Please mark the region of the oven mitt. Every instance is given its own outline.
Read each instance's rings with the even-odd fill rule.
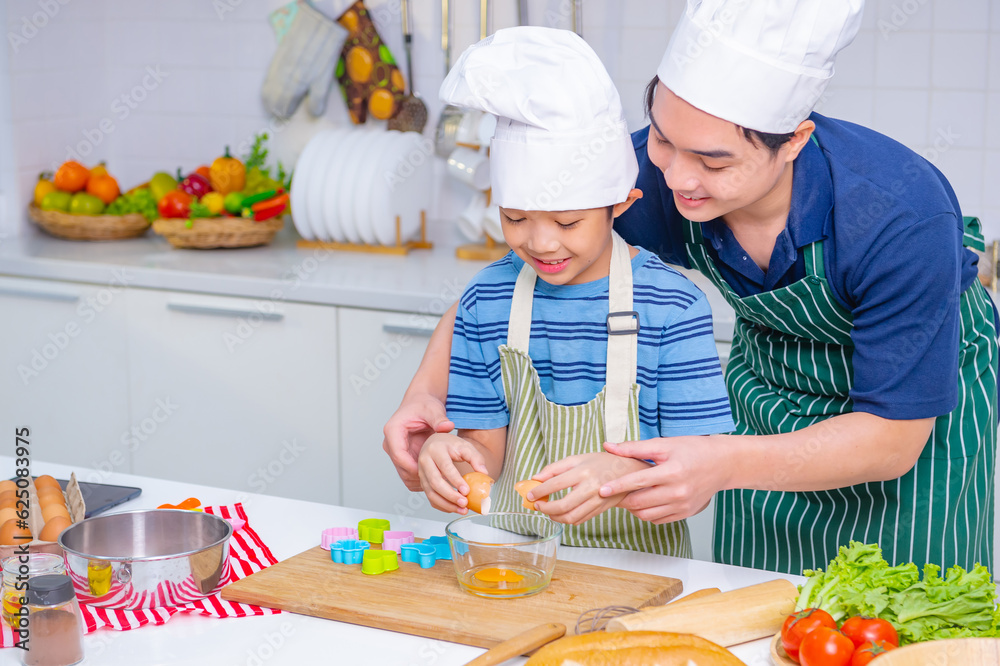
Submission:
[[[323,115],[337,60],[337,55],[347,35],[347,30],[305,2],[301,0],[278,11],[279,19],[275,25],[287,24],[287,28],[280,40],[262,87],[262,97],[265,108],[272,114],[280,118],[288,118],[295,112],[305,95],[309,95],[308,110],[314,117]]]
[[[405,81],[392,55],[375,28],[370,15],[362,0],[357,0],[337,21],[349,31],[341,52],[341,58],[337,65],[336,74],[344,95],[352,121],[356,124],[365,123],[368,114],[380,120],[387,120],[395,116],[399,109],[405,93]]]

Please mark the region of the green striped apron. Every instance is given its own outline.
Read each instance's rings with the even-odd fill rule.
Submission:
[[[952,413],[939,417],[915,467],[898,479],[819,492],[787,492],[743,489],[724,491],[716,496],[714,549],[716,561],[788,573],[825,566],[848,541],[879,542],[889,563],[909,561],[970,568],[977,562],[992,566],[994,461],[997,431],[997,342],[990,297],[977,279],[961,296],[959,405]],[[736,325],[726,378],[737,434],[777,434],[799,430],[831,416],[852,411],[852,315],[836,302],[825,276],[822,240],[803,248],[807,276],[789,286],[741,299],[728,285],[706,251],[700,223],[685,222],[686,252],[693,266],[709,277],[736,311]],[[798,466],[808,465],[808,460],[790,460],[787,469],[776,470],[775,482],[794,475]],[[833,430],[816,434],[816,447],[837,436]]]
[[[632,278],[631,261],[627,244],[615,232],[609,278],[608,344],[605,387],[592,401],[581,405],[559,405],[548,400],[541,389],[538,375],[528,354],[533,295],[537,274],[528,264],[523,267],[516,282],[509,323],[507,343],[499,348],[503,386],[510,417],[503,469],[491,492],[491,511],[523,511],[521,497],[513,488],[517,481],[530,478],[548,464],[573,455],[603,451],[603,442],[639,439],[638,397],[640,388],[636,381],[638,316],[632,311]],[[562,543],[572,546],[620,548],[685,557],[691,557],[690,536],[684,521],[663,525],[655,525],[638,519],[624,509],[612,508],[582,524],[565,526]],[[625,473],[609,467],[609,474],[617,477]],[[565,496],[563,490],[552,498]],[[530,531],[530,525],[523,525],[524,531]]]

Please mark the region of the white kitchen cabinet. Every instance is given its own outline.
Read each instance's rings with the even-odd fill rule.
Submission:
[[[0,345],[3,361],[0,370],[0,422],[4,451],[14,455],[15,428],[28,427],[33,459],[97,468],[109,472],[129,472],[128,453],[121,441],[129,427],[127,393],[128,376],[125,349],[125,293],[121,283],[113,279],[103,286],[6,277],[0,277]]]
[[[397,407],[421,360],[431,333],[439,320],[435,317],[339,307],[341,424],[341,477],[344,505],[373,511],[439,519],[445,516],[429,505],[423,493],[412,493],[404,486],[382,446],[383,437],[382,428]]]
[[[337,329],[336,308],[277,301],[134,289],[127,294],[132,419],[149,418],[151,426],[133,452],[134,473],[254,492],[336,504],[340,501],[338,440]],[[185,498],[163,498],[175,502]]]

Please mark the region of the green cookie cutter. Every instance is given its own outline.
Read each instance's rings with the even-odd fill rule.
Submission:
[[[382,544],[384,539],[383,533],[390,530],[390,522],[385,519],[379,519],[372,518],[361,520],[358,524],[358,539],[365,540],[372,544]]]
[[[396,552],[392,550],[365,550],[363,555],[362,564],[362,574],[375,575],[391,571],[397,570],[399,567],[398,557]]]

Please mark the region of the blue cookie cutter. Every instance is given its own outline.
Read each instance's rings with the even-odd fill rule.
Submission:
[[[342,540],[331,544],[330,551],[332,560],[337,563],[346,564],[361,564],[363,557],[363,553],[369,549],[370,545],[367,541],[361,540]]]
[[[401,547],[401,559],[405,562],[418,563],[421,568],[429,568],[433,567],[437,559],[437,550],[434,545],[429,545],[425,543],[402,544]]]
[[[422,543],[425,545],[431,545],[435,547],[436,551],[436,559],[445,560],[452,560],[451,548],[447,537],[443,536],[434,536],[426,538]],[[456,544],[456,549],[460,546],[467,548],[464,544]],[[458,553],[464,554],[463,550]]]

